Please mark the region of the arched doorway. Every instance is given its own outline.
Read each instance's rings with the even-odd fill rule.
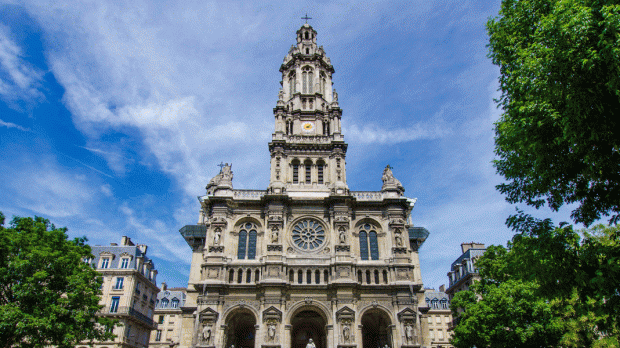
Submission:
[[[246,309],[240,309],[231,314],[227,320],[225,348],[230,348],[233,344],[235,348],[255,348],[255,331],[256,319],[253,313]]]
[[[311,338],[315,344],[316,348],[326,348],[327,339],[326,334],[326,320],[319,312],[311,309],[304,309],[293,316],[291,320],[291,348],[305,348]]]
[[[366,312],[361,318],[362,332],[363,348],[383,348],[387,345],[389,348],[393,348],[391,333],[390,329],[391,321],[388,315],[383,311],[378,309],[374,309]]]

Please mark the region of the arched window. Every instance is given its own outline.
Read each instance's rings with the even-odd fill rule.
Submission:
[[[305,66],[302,70],[302,93],[307,94],[311,94],[313,91],[313,72],[312,68]]]
[[[296,160],[295,159],[292,163],[293,175],[293,184],[298,184],[299,182],[299,162]]]
[[[362,276],[362,271],[360,270],[359,269],[357,273],[358,282],[360,285],[363,281]]]
[[[298,273],[298,284],[302,284],[303,280],[303,274],[302,270],[299,270]]]
[[[289,98],[293,96],[294,93],[296,93],[296,75],[294,71],[289,74]]]
[[[321,271],[317,270],[315,272],[315,282],[316,284],[320,284],[320,272]]]
[[[175,298],[173,298],[171,302],[171,307],[174,308],[178,308],[179,303],[179,299]]]
[[[255,282],[258,283],[260,279],[260,270],[255,270]]]
[[[324,282],[327,284],[329,281],[329,275],[327,270],[324,270]]]
[[[383,280],[384,284],[388,284],[388,274],[386,270],[384,270],[383,273]]]
[[[319,92],[324,95],[325,95],[326,77],[324,72],[321,72],[320,75],[320,90]]]
[[[323,184],[324,182],[324,163],[321,161],[320,160],[317,164],[317,180],[318,184]]]
[[[289,272],[289,282],[292,282],[290,283],[294,282],[294,272],[295,271],[291,270]]]
[[[441,308],[444,309],[448,309],[448,300],[446,298],[442,298],[440,301]]]
[[[379,279],[379,274],[378,270],[375,270],[374,272],[374,276],[375,284],[379,284],[380,280]]]
[[[306,275],[306,282],[307,284],[311,284],[312,276],[312,274],[310,270],[307,270]]]
[[[367,270],[366,273],[366,283],[369,284],[371,283],[371,274],[369,270]]]
[[[247,270],[246,277],[246,283],[250,283],[251,282],[251,278],[252,272],[251,270]]]
[[[169,303],[169,300],[166,298],[165,298],[161,300],[161,308],[167,308]]]
[[[242,225],[239,232],[238,253],[238,259],[245,259],[247,254],[247,259],[255,259],[256,255],[257,231],[257,227],[254,223],[247,222]]]
[[[229,272],[229,283],[232,283],[234,280],[234,270],[231,269]]]
[[[437,298],[433,298],[431,301],[431,307],[434,308],[439,308],[438,300]]]
[[[369,234],[370,254],[372,260],[378,260],[379,258],[379,252],[378,247],[377,234],[375,231],[371,231]]]
[[[361,226],[359,235],[360,247],[360,256],[361,260],[369,260],[369,255],[371,260],[379,260],[379,255],[377,235],[375,227],[367,223]]]
[[[247,245],[246,247],[247,239],[247,231],[245,230],[241,230],[239,234],[238,251],[238,259],[245,259],[246,251]]]
[[[360,231],[359,235],[360,249],[360,258],[363,260],[368,260],[368,249],[367,232],[365,231]]]

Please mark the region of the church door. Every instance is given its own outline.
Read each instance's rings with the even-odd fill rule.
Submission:
[[[388,348],[393,348],[390,330],[389,329],[391,322],[386,313],[380,310],[371,310],[363,315],[361,320],[362,326],[362,332],[363,348],[385,348],[386,344]]]
[[[294,316],[291,321],[292,328],[291,333],[291,348],[305,348],[311,338],[317,348],[326,348],[327,339],[326,336],[326,321],[320,314],[312,310],[303,310]]]
[[[253,314],[249,312],[241,310],[242,311],[235,312],[230,318],[227,323],[227,330],[225,348],[231,348],[233,344],[235,348],[255,348],[255,330],[256,320]]]

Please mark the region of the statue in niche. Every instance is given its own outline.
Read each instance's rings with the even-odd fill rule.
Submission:
[[[276,326],[273,322],[268,325],[268,336],[270,340],[274,340],[276,332]]]
[[[383,184],[383,188],[381,189],[385,189],[387,185],[392,186],[397,186],[395,187],[404,191],[404,188],[398,179],[395,178],[392,172],[390,165],[387,165],[383,172],[382,178]]]
[[[279,101],[283,101],[284,97],[284,92],[282,88],[280,88],[278,95],[278,99]]]
[[[342,331],[344,341],[347,342],[350,340],[351,335],[350,331],[350,327],[349,323],[345,323],[343,326],[343,333]]]
[[[316,346],[312,339],[313,338],[310,338],[306,346],[306,348],[316,348]]]
[[[396,244],[399,248],[400,247],[403,245],[402,237],[400,229],[396,229],[395,234],[395,238]]]
[[[272,227],[271,240],[272,243],[277,243],[279,240],[279,231],[277,226],[273,226],[275,227]]]
[[[210,325],[206,325],[203,327],[202,334],[202,340],[205,344],[209,344],[212,334],[212,330]]]
[[[414,338],[413,327],[411,324],[407,324],[405,327],[405,335],[408,343],[412,343]]]
[[[345,244],[346,242],[346,233],[344,228],[342,226],[339,230],[339,241],[341,244]]]
[[[221,238],[221,231],[219,228],[215,230],[214,235],[213,241],[213,245],[219,245]]]

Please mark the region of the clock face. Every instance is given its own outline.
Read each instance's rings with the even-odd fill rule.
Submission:
[[[314,133],[315,126],[314,122],[309,121],[306,121],[302,122],[302,132],[305,133]]]

